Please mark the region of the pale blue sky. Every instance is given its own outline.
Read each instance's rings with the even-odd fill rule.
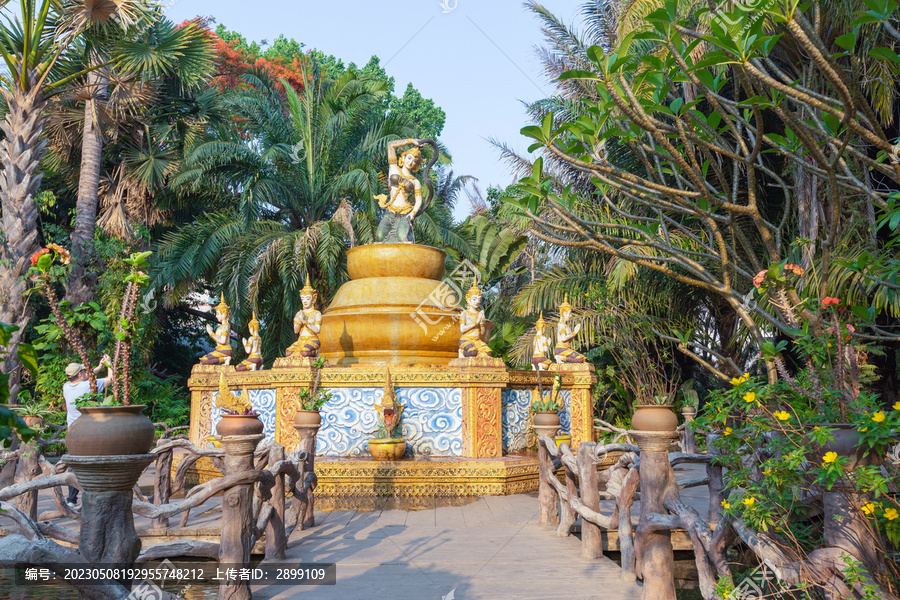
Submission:
[[[483,191],[489,186],[511,184],[511,176],[486,138],[496,138],[523,152],[529,144],[518,132],[528,122],[520,100],[532,101],[550,94],[551,86],[543,79],[534,48],[542,42],[539,21],[516,0],[442,0],[420,0],[401,2],[349,0],[255,0],[248,2],[201,0],[174,0],[167,15],[176,22],[199,15],[213,16],[218,22],[252,40],[274,40],[280,33],[348,62],[364,65],[372,55],[378,55],[388,74],[395,78],[396,93],[402,94],[410,80],[426,98],[432,98],[448,115],[441,138],[454,156],[454,173],[476,176]],[[567,23],[578,21],[579,0],[544,0],[543,5]],[[460,218],[468,214],[468,201],[463,199],[455,214]]]

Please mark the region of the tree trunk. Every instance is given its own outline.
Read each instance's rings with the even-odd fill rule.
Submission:
[[[10,354],[0,367],[4,373],[10,374],[11,403],[16,403],[21,377],[21,364],[17,357],[17,346],[31,315],[25,294],[27,283],[23,277],[29,268],[31,255],[39,249],[37,225],[38,211],[33,198],[40,185],[39,161],[46,151],[47,140],[40,138],[47,120],[43,113],[46,102],[40,89],[25,91],[18,88],[11,92],[0,88],[10,110],[0,125],[4,135],[0,143],[0,160],[4,168],[0,172],[0,200],[2,204],[2,220],[0,224],[0,237],[3,243],[0,249],[0,321],[19,326],[19,330],[13,334],[8,350]],[[36,75],[30,72],[29,76],[34,83]]]
[[[91,300],[93,295],[93,277],[89,275],[90,247],[95,232],[98,207],[98,195],[103,143],[101,126],[98,120],[98,100],[105,96],[106,82],[95,70],[87,75],[88,90],[91,96],[85,103],[82,142],[82,152],[74,229],[71,235],[73,264],[67,287],[67,299],[75,306]]]

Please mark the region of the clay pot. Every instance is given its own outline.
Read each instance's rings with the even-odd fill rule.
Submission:
[[[675,431],[678,426],[678,419],[673,410],[673,405],[639,405],[636,409],[632,418],[632,429],[638,431]]]
[[[560,423],[560,418],[558,413],[554,412],[538,412],[533,414],[533,425],[541,427],[550,427],[554,426],[558,427]]]
[[[857,448],[860,441],[860,435],[852,424],[840,423],[823,423],[817,425],[821,428],[828,428],[832,430],[833,441],[813,450],[809,457],[810,462],[821,463],[825,453],[830,452],[835,452],[840,456],[850,458],[850,462],[843,467],[848,471],[860,466],[872,466],[880,464],[881,460],[879,456],[872,454],[864,457],[864,448]],[[807,428],[812,429],[813,425]]]
[[[26,415],[22,417],[26,425],[31,428],[40,427],[46,424],[45,420],[41,417],[33,415]]]
[[[72,424],[68,430],[65,439],[69,454],[77,456],[100,456],[146,454],[153,446],[155,439],[155,432],[153,424],[143,413],[144,405],[85,407],[79,409],[81,414]]]
[[[261,420],[255,415],[223,415],[216,427],[217,435],[222,436],[255,435],[263,432],[264,426]]]
[[[312,411],[303,410],[295,412],[293,419],[294,426],[300,427],[303,426],[317,426],[321,424],[321,415],[319,411]]]
[[[379,439],[371,439],[368,443],[368,449],[374,460],[380,460],[384,461],[391,460],[400,460],[406,452],[406,438],[381,438]]]

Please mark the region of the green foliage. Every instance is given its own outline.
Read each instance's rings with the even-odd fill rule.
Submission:
[[[24,421],[12,410],[7,407],[9,400],[9,374],[0,373],[0,438],[4,447],[9,446],[13,432],[17,433],[23,441],[29,441],[35,436],[35,432],[25,425]],[[12,334],[19,329],[16,326],[0,322],[0,358],[6,358],[10,353],[6,351],[6,347],[10,342]],[[28,360],[27,362],[23,360],[23,364],[34,378],[35,374],[32,361]],[[34,350],[25,350],[26,357],[30,355]],[[20,356],[22,352],[20,343]]]

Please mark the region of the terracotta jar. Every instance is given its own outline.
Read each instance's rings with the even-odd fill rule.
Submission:
[[[559,414],[555,412],[536,412],[533,416],[533,425],[541,427],[546,427],[559,426],[560,422]]]
[[[68,429],[65,439],[69,454],[79,456],[100,456],[146,454],[153,446],[155,439],[155,432],[153,424],[143,413],[144,405],[85,407],[79,409],[81,414]]]
[[[45,420],[41,417],[33,415],[23,415],[23,420],[28,427],[32,428],[39,427],[45,425]]]
[[[638,431],[675,431],[678,426],[678,419],[673,410],[673,405],[639,405],[636,409],[632,418],[632,429]]]
[[[254,435],[262,433],[264,429],[264,425],[257,415],[223,415],[216,427],[216,431],[218,435],[223,436],[248,435]]]
[[[314,426],[321,425],[321,415],[319,411],[300,410],[294,413],[293,422],[295,426]]]
[[[370,439],[368,443],[368,449],[374,460],[400,460],[406,452],[406,438],[381,438],[379,439]]]

